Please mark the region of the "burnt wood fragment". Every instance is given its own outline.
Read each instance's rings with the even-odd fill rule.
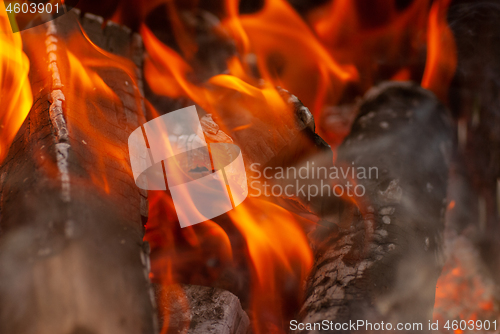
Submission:
[[[169,332],[193,334],[247,334],[249,327],[249,318],[242,308],[239,300],[236,296],[229,292],[221,289],[192,285],[177,285],[164,287],[158,286],[156,291],[159,304],[160,317],[161,321],[168,323]]]

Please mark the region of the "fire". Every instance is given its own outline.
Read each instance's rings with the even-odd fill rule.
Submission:
[[[332,1],[308,14],[307,18],[320,40],[326,47],[331,55],[342,64],[349,63],[355,65],[360,73],[360,79],[356,83],[362,93],[380,81],[392,78],[419,81],[421,74],[421,70],[418,66],[426,48],[426,41],[422,35],[428,19],[428,12],[429,0],[415,0],[406,8],[400,10],[394,0],[375,0],[375,5],[364,7],[354,1],[341,0]]]
[[[12,33],[8,17],[3,2],[0,7],[0,104],[2,107],[0,111],[0,163],[4,160],[11,143],[28,114],[33,102],[32,94],[28,76],[30,66],[29,61],[22,48],[22,42],[20,34]]]
[[[225,231],[218,225],[211,221],[198,225],[183,228],[179,227],[172,200],[167,194],[158,192],[150,198],[151,210],[145,239],[150,242],[153,253],[158,248],[161,252],[161,256],[152,263],[152,271],[154,279],[169,284],[182,282],[183,275],[195,266],[203,269],[206,262],[212,259],[223,264],[230,263],[234,257],[230,241]],[[194,277],[190,278],[192,284],[207,285],[216,275],[215,271],[207,277],[199,276],[199,272],[194,273]]]
[[[286,310],[283,300],[293,295],[292,302],[298,305],[300,298],[300,287],[312,264],[312,254],[302,228],[304,220],[273,204],[257,199],[248,199],[234,210],[229,212],[230,219],[245,241],[245,252],[238,245],[232,244],[227,232],[220,226],[221,220],[217,223],[210,221],[181,229],[177,221],[172,200],[166,193],[155,192],[150,199],[151,210],[145,237],[152,247],[152,279],[171,289],[170,293],[175,293],[182,305],[183,298],[182,289],[177,283],[186,283],[209,286],[219,282],[223,273],[233,270],[236,261],[244,261],[251,271],[251,308],[254,312],[254,319],[256,326],[256,333],[267,333],[266,328],[273,324],[278,328],[283,318],[291,310]],[[163,327],[163,333],[167,331],[169,314],[163,314],[166,320]]]
[[[61,74],[65,81],[64,92],[68,101],[72,101],[65,110],[67,119],[78,120],[78,122],[68,122],[69,133],[87,134],[91,133],[91,136],[85,136],[85,144],[87,148],[97,158],[95,170],[89,171],[92,181],[107,193],[111,193],[108,178],[116,171],[105,164],[106,156],[115,156],[122,162],[120,168],[126,170],[130,169],[127,162],[128,157],[127,153],[117,148],[117,138],[113,138],[105,128],[107,126],[103,118],[105,114],[103,107],[123,109],[122,103],[111,87],[102,78],[99,71],[105,69],[111,69],[120,72],[131,87],[136,87],[134,67],[131,61],[104,51],[90,41],[80,27],[71,37],[67,43],[62,56],[68,60],[69,68],[61,68]],[[139,92],[135,92],[135,110],[141,110]],[[96,129],[97,124],[102,124],[103,128]]]
[[[442,101],[448,101],[448,88],[455,73],[457,65],[457,53],[455,44],[453,34],[447,23],[446,18],[448,8],[450,4],[451,0],[442,0],[433,4],[430,12],[428,26],[428,41],[427,64],[422,81],[422,87],[426,88],[434,92]]]
[[[220,113],[222,109],[230,109],[237,110],[243,106],[252,112],[264,108],[270,110],[269,117],[273,117],[276,113],[291,111],[274,86],[269,83],[264,83],[258,86],[253,85],[235,76],[222,74],[212,77],[204,85],[195,85],[187,79],[193,70],[182,57],[170,48],[162,44],[147,27],[142,26],[142,34],[149,57],[145,63],[145,76],[151,88],[155,93],[173,98],[185,96],[190,98],[208,112],[216,115]],[[242,93],[243,97],[234,100],[227,97],[234,91]],[[226,99],[224,105],[220,103],[221,99]],[[249,108],[252,104],[255,109]]]
[[[169,295],[174,295],[176,301],[188,314],[189,310],[188,302],[182,288],[178,283],[186,283],[209,286],[215,282],[223,270],[231,265],[233,258],[233,252],[230,241],[225,231],[216,223],[209,221],[193,226],[182,228],[178,224],[172,199],[164,192],[150,192],[149,200],[151,209],[144,239],[149,242],[152,252],[152,268],[150,276],[152,281],[160,283],[167,290]],[[167,333],[171,319],[169,314],[162,314],[164,321],[162,333]],[[163,294],[158,303],[163,304],[168,303]],[[185,330],[189,329],[189,324],[185,324]]]
[[[166,3],[173,28],[182,55],[162,43],[143,22],[140,30],[148,55],[144,65],[144,72],[149,88],[156,94],[174,99],[189,98],[206,111],[220,117],[220,128],[230,135],[257,126],[244,118],[241,124],[226,126],[223,115],[244,113],[258,118],[263,115],[270,120],[293,119],[291,108],[281,96],[276,86],[281,86],[299,97],[304,104],[312,110],[318,123],[326,108],[350,101],[384,79],[421,81],[423,86],[435,92],[442,100],[446,100],[447,89],[456,68],[456,53],[452,34],[446,22],[446,14],[450,0],[416,0],[404,9],[397,8],[395,0],[376,0],[377,13],[365,13],[355,1],[347,0],[330,1],[302,17],[284,0],[267,0],[261,10],[252,14],[240,15],[238,9],[239,1],[225,0],[226,16],[222,19],[221,28],[226,29],[236,42],[238,54],[227,59],[228,72],[214,76],[203,82],[194,81],[190,61],[198,48],[189,31],[184,27],[173,1],[157,0],[143,4],[138,14],[143,19],[152,4]],[[283,325],[298,308],[303,283],[312,265],[313,257],[305,232],[312,223],[262,199],[250,198],[224,216],[190,227],[180,229],[172,200],[167,192],[149,192],[150,212],[145,239],[152,246],[152,280],[168,287],[188,310],[187,302],[179,282],[209,286],[218,284],[225,273],[233,271],[249,273],[249,297],[246,305],[253,315],[255,333],[283,332]],[[121,73],[132,87],[136,87],[134,65],[127,60],[101,50],[82,31],[73,32],[60,54],[67,60],[68,68],[61,68],[66,99],[79,108],[69,107],[65,111],[71,133],[89,133],[85,143],[97,158],[95,170],[90,172],[91,180],[105,192],[110,193],[109,176],[118,168],[129,171],[127,154],[114,145],[115,140],[106,129],[103,107],[118,108],[117,115],[123,112],[121,102],[111,86],[102,78],[100,71],[112,69]],[[4,106],[0,115],[0,163],[32,104],[32,97],[28,80],[29,62],[23,52],[20,35],[11,34],[7,16],[2,8],[0,15],[0,41],[1,101]],[[481,285],[475,281],[464,283],[460,281],[466,268],[459,263],[447,267],[437,292],[437,307],[443,307],[445,302],[461,303],[454,294],[468,284]],[[490,312],[496,307],[489,298],[479,292],[474,297],[483,311]],[[319,132],[336,145],[345,134],[333,133],[319,122]],[[113,155],[124,164],[118,166],[106,166],[103,156]],[[136,110],[142,109],[140,93],[135,90],[133,100]],[[164,313],[165,321],[162,334],[168,331],[169,315]],[[113,16],[119,19],[123,14],[123,8]],[[473,312],[463,316],[470,318],[478,316]],[[357,207],[367,207],[364,203],[358,202]],[[453,209],[455,202],[450,202],[448,209]]]
[[[143,37],[146,48],[150,56],[145,63],[145,75],[149,85],[156,94],[177,98],[186,95],[192,97],[203,96],[202,90],[188,81],[187,76],[192,70],[188,64],[173,50],[161,44],[161,43],[147,27],[143,27],[141,34]]]

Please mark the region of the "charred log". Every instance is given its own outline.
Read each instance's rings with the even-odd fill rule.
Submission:
[[[306,297],[301,313],[301,322],[313,323],[328,320],[336,323],[360,320],[395,324],[401,322],[422,323],[424,332],[432,314],[436,282],[440,273],[443,223],[445,205],[449,155],[452,148],[453,138],[450,119],[446,110],[432,93],[410,83],[387,83],[373,89],[365,95],[351,133],[339,150],[337,166],[355,164],[366,169],[376,168],[378,176],[364,179],[359,177],[355,181],[366,189],[366,195],[353,201],[339,200],[331,204],[335,224],[320,227],[311,235],[316,247],[315,264],[307,284]],[[305,331],[299,333],[315,333],[320,331]],[[370,333],[370,327],[362,330]]]
[[[130,132],[145,121],[138,79],[111,65],[97,69],[100,77],[111,88],[118,98],[114,104],[103,98],[102,87],[94,87],[95,99],[84,98],[85,87],[74,87],[76,80],[71,81],[69,39],[79,35],[78,16],[72,12],[44,25],[23,32],[26,52],[31,61],[30,79],[35,102],[29,115],[18,134],[0,171],[2,183],[0,197],[1,222],[0,259],[0,333],[66,334],[71,333],[153,333],[154,327],[152,294],[147,275],[147,248],[142,243],[145,199],[135,185],[127,157],[127,139]],[[88,15],[83,18],[83,26],[94,26],[95,30],[88,30],[89,35],[107,50],[134,60],[138,69],[141,65],[142,46],[139,39],[123,28],[109,23],[103,30],[100,21]]]
[[[168,333],[176,333],[185,332],[189,334],[203,334],[207,333],[228,334],[247,334],[249,327],[249,318],[241,306],[239,299],[230,292],[210,287],[205,287],[193,285],[174,285],[172,286],[158,286],[156,291],[161,316],[159,320],[163,323],[168,322]]]

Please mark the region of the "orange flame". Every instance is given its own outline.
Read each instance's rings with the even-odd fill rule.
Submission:
[[[466,321],[469,325],[469,321],[484,320],[494,321],[498,315],[498,306],[495,302],[494,291],[494,283],[489,276],[480,274],[481,267],[477,258],[479,255],[470,243],[465,237],[461,236],[457,238],[456,243],[450,246],[451,255],[444,266],[440,277],[437,282],[434,309],[434,319],[444,323],[449,320]],[[470,331],[471,328],[467,327],[467,333],[482,333],[481,328],[475,328],[476,330]],[[453,331],[459,333],[460,329]]]
[[[223,23],[239,43],[244,54],[253,53],[257,56],[257,67],[262,78],[276,86],[281,86],[295,94],[317,115],[324,103],[333,96],[337,96],[346,82],[358,80],[358,71],[351,64],[341,65],[333,58],[315,36],[310,28],[285,0],[266,1],[262,10],[254,14],[237,17],[235,8],[239,1],[226,0],[226,8],[228,8],[228,17]],[[234,67],[230,66],[231,71],[237,73]],[[250,75],[249,71],[247,67],[247,75]]]
[[[33,102],[30,83],[29,84],[28,75],[30,66],[27,57],[23,51],[21,37],[19,33],[14,34],[11,29],[8,17],[3,2],[0,6],[0,102],[1,109],[0,112],[0,164],[3,160],[15,136],[28,114]]]
[[[211,221],[181,229],[176,216],[173,201],[165,192],[150,192],[149,200],[151,209],[144,239],[151,245],[152,255],[152,264],[151,279],[155,282],[159,282],[167,290],[169,295],[173,295],[176,302],[188,313],[189,309],[188,301],[179,283],[186,283],[209,286],[220,276],[221,270],[230,264],[233,259],[233,253],[230,241],[225,231],[217,224]],[[162,333],[167,333],[171,320],[171,315],[163,312],[164,323],[162,329]],[[169,301],[163,299],[164,293],[159,303],[168,305]],[[190,324],[186,323],[181,331],[189,328]],[[167,308],[161,308],[164,312]]]
[[[254,333],[269,333],[268,327],[274,323],[275,328],[281,327],[281,322],[284,317],[281,298],[289,294],[295,295],[300,300],[297,294],[312,265],[312,253],[307,239],[296,217],[284,209],[268,202],[252,198],[248,199],[229,213],[232,221],[244,236],[247,243],[249,255],[254,271],[252,290],[252,309],[255,314]],[[288,291],[284,290],[284,283],[296,287]]]
[[[291,295],[294,303],[299,304],[301,285],[312,265],[312,253],[298,218],[287,211],[271,203],[253,198],[249,198],[234,210],[229,212],[232,223],[239,229],[246,242],[248,264],[251,268],[251,308],[254,312],[255,333],[269,333],[266,329],[272,324],[280,328],[285,313],[283,300]],[[175,293],[179,302],[183,304],[184,296],[178,282],[209,286],[218,280],[225,269],[232,266],[234,250],[226,233],[219,225],[211,221],[181,229],[177,221],[172,200],[165,192],[154,192],[150,198],[151,210],[146,232],[145,240],[149,241],[152,249],[152,264],[153,280],[172,289],[171,293]],[[162,332],[168,331],[169,314],[163,314],[165,321]],[[218,263],[213,267],[208,263]]]
[[[382,21],[367,25],[354,2],[341,0],[328,2],[320,11],[314,11],[308,17],[309,25],[283,0],[266,1],[262,11],[248,15],[238,15],[238,1],[226,0],[226,16],[222,24],[236,40],[240,56],[228,59],[229,74],[218,75],[201,84],[195,84],[189,80],[193,70],[188,64],[192,40],[183,45],[183,39],[177,39],[184,58],[165,45],[144,25],[141,30],[149,56],[145,64],[145,77],[154,93],[174,98],[188,97],[207,111],[217,115],[221,108],[233,109],[233,113],[242,108],[253,110],[266,109],[268,118],[287,111],[286,105],[274,86],[281,86],[295,94],[318,116],[326,105],[335,105],[340,99],[348,83],[355,83],[363,91],[382,80],[420,80],[424,68],[418,68],[426,51],[426,41],[422,33],[434,18],[428,15],[429,0],[414,1],[408,8],[398,11],[393,0],[378,0]],[[248,249],[248,259],[252,267],[251,308],[254,312],[255,329],[256,333],[268,333],[270,324],[279,329],[286,316],[282,299],[284,295],[281,282],[288,279],[298,283],[305,276],[312,263],[312,255],[304,232],[293,215],[274,205],[248,198],[244,203],[228,214],[245,239]],[[182,265],[169,256],[158,258],[158,263],[166,261],[162,266],[167,278],[162,282],[171,283],[178,282]],[[173,235],[169,231],[170,251],[173,255],[177,250]],[[175,21],[175,34],[180,37],[184,32],[179,21]],[[245,123],[227,130],[237,131],[253,125]],[[256,64],[249,63],[250,55],[256,55]],[[301,288],[296,288],[293,295],[298,295]],[[229,92],[237,92],[237,99],[232,96]],[[258,68],[258,79],[252,66]],[[188,240],[189,232],[181,238]],[[161,242],[155,248],[162,249]],[[359,207],[365,203],[355,202]]]
[[[66,117],[73,121],[68,122],[69,133],[83,133],[92,135],[86,135],[84,144],[96,159],[96,166],[89,172],[93,183],[106,192],[110,193],[109,177],[116,172],[115,167],[124,170],[130,170],[128,163],[128,154],[117,145],[119,139],[114,136],[109,123],[108,114],[103,108],[110,108],[122,110],[118,113],[124,113],[124,106],[112,88],[103,80],[99,71],[104,69],[122,72],[127,85],[137,90],[137,84],[135,78],[134,66],[130,60],[112,54],[101,49],[92,42],[82,30],[72,34],[64,49],[69,66],[59,68],[65,81],[64,93],[67,101],[72,101],[66,105]],[[113,156],[120,162],[120,166],[109,167],[105,162],[107,156]],[[139,92],[135,90],[134,95],[135,110],[141,110]]]
[[[222,24],[238,43],[239,56],[228,59],[229,74],[217,75],[203,83],[196,84],[189,80],[193,70],[189,64],[198,47],[183,25],[172,0],[153,0],[143,6],[151,8],[158,3],[166,3],[182,56],[166,46],[143,24],[141,31],[149,56],[145,63],[145,77],[154,93],[174,98],[188,97],[207,111],[217,115],[223,108],[237,112],[242,109],[255,113],[264,110],[269,119],[281,114],[290,115],[290,108],[277,91],[276,86],[281,86],[297,95],[318,117],[325,107],[338,104],[349,85],[355,85],[361,93],[382,80],[422,80],[422,86],[432,90],[442,99],[446,99],[447,89],[456,67],[456,52],[452,34],[446,22],[446,13],[450,0],[434,0],[429,14],[430,0],[416,0],[404,10],[397,10],[395,0],[374,0],[376,11],[369,21],[355,0],[333,0],[309,13],[305,20],[284,0],[266,0],[262,11],[248,15],[239,15],[237,0],[225,0],[226,14]],[[251,308],[254,312],[255,333],[270,333],[269,327],[282,328],[282,322],[289,316],[285,309],[287,296],[293,296],[293,303],[298,303],[302,284],[312,264],[312,254],[302,225],[309,223],[272,203],[250,198],[227,215],[244,238],[247,265],[251,268]],[[234,266],[237,250],[225,228],[213,221],[180,229],[171,198],[164,192],[150,193],[150,215],[145,238],[153,248],[151,278],[170,287],[188,311],[186,299],[177,283],[211,285],[221,274],[222,268]],[[125,73],[134,88],[134,66],[124,59],[101,50],[84,33],[73,35],[64,48],[69,67],[60,69],[66,79],[65,94],[72,105],[82,107],[65,110],[71,132],[92,133],[87,144],[97,155],[96,167],[91,176],[93,182],[109,193],[109,175],[116,170],[106,165],[103,156],[112,155],[124,163],[118,167],[129,171],[127,153],[117,149],[104,126],[97,121],[104,119],[102,104],[120,108],[121,102],[115,92],[102,78],[98,71],[109,68]],[[32,104],[32,98],[28,79],[29,63],[23,52],[20,35],[11,34],[7,16],[2,8],[0,14],[1,43],[0,58],[2,111],[0,115],[0,163]],[[438,301],[454,300],[448,296],[462,290],[464,285],[458,278],[464,276],[464,266],[456,264],[446,269],[444,277],[436,296]],[[480,282],[466,282],[479,286],[474,296],[483,311],[492,311],[495,306],[491,300],[483,296]],[[246,122],[228,129],[229,133],[244,130],[254,125]],[[134,92],[134,102],[140,110],[140,93]],[[162,334],[168,331],[169,319],[166,313]],[[425,69],[419,67],[423,54],[427,61]],[[251,55],[255,55],[255,65],[249,61]],[[363,208],[364,203],[356,202],[357,207]],[[474,312],[468,318],[478,318]],[[143,9],[139,15],[146,16]],[[456,203],[450,202],[449,209]]]
[[[264,7],[258,13],[247,15],[238,15],[238,0],[225,0],[227,16],[222,23],[238,43],[241,59],[247,59],[246,55],[254,54],[257,59],[255,64],[262,78],[276,86],[281,86],[297,96],[310,108],[317,120],[326,106],[337,105],[346,93],[351,100],[355,97],[347,88],[354,87],[358,94],[362,94],[374,85],[384,80],[405,80],[422,81],[423,86],[435,92],[445,102],[447,90],[456,67],[456,55],[453,36],[446,22],[446,12],[450,1],[444,0],[435,1],[429,14],[430,0],[415,0],[405,9],[398,9],[394,0],[377,0],[364,7],[355,1],[345,0],[331,1],[309,12],[306,17],[309,25],[283,0],[265,1]],[[232,58],[228,63],[231,73],[247,81],[252,75],[252,65]],[[331,134],[319,124],[319,131],[332,145],[337,146],[346,134]],[[427,63],[424,70],[423,65],[427,51]],[[422,32],[427,30],[427,40]],[[363,8],[371,8],[369,13]]]
[[[435,81],[444,71],[448,77],[453,74],[454,67],[450,60],[456,55],[447,47],[453,43],[445,16],[449,0],[439,0],[434,3],[429,14],[430,0],[415,0],[406,9],[398,9],[394,0],[374,0],[376,13],[368,13],[376,19],[369,19],[357,2],[345,0],[331,1],[308,14],[305,22],[285,0],[268,0],[259,12],[248,15],[239,15],[237,0],[225,0],[226,15],[221,24],[232,36],[237,43],[239,55],[227,60],[229,74],[217,75],[202,83],[192,82],[193,70],[189,63],[197,48],[193,38],[184,27],[172,2],[159,0],[154,3],[165,3],[182,56],[162,43],[145,25],[140,28],[148,54],[145,64],[145,78],[154,93],[173,98],[187,97],[207,111],[217,116],[225,108],[235,113],[239,110],[266,110],[266,117],[273,117],[290,111],[274,87],[280,86],[295,94],[319,117],[325,107],[337,105],[350,86],[355,86],[359,95],[382,80],[422,80],[422,85],[434,91],[442,98],[446,92],[436,90]],[[278,328],[286,317],[282,299],[285,294],[282,281],[290,280],[296,283],[305,277],[312,263],[311,251],[297,217],[272,204],[248,198],[244,203],[228,214],[231,220],[245,238],[248,260],[252,269],[251,302],[257,333],[269,333],[269,323]],[[216,248],[216,257],[222,258],[224,253],[232,255],[224,260],[229,264],[235,251],[225,230],[212,221],[180,230],[177,224],[171,199],[166,193],[153,195],[146,239],[153,245],[153,270],[155,279],[167,284],[186,282],[207,285],[216,278],[217,273],[207,278],[194,274],[194,263],[206,268],[205,244],[217,239],[221,246]],[[227,129],[221,124],[222,129],[230,134],[251,127],[252,123],[245,122]],[[367,205],[358,201],[356,205],[362,208]],[[301,288],[295,288],[294,295],[298,295]],[[213,232],[204,233],[205,228]],[[423,66],[427,55],[427,65]]]
[[[440,0],[433,4],[429,17],[427,37],[428,41],[427,63],[421,84],[424,87],[434,92],[441,100],[446,102],[448,99],[448,88],[454,76],[457,65],[457,52],[453,34],[447,23],[447,10],[452,0]]]
[[[248,261],[253,269],[252,281],[253,293],[252,307],[255,311],[256,322],[261,326],[270,323],[261,318],[266,314],[274,317],[273,323],[279,323],[283,317],[283,307],[280,300],[284,294],[280,286],[280,280],[286,279],[292,282],[294,287],[293,293],[298,299],[300,283],[307,273],[312,263],[312,256],[305,235],[293,215],[282,209],[266,202],[262,203],[248,199],[229,214],[234,225],[239,229],[247,244],[248,250]],[[257,86],[231,75],[216,75],[201,86],[190,82],[188,78],[192,70],[185,60],[161,42],[144,26],[142,32],[149,58],[145,64],[145,76],[152,90],[163,95],[173,97],[187,96],[207,111],[217,115],[223,108],[236,112],[242,108],[255,112],[265,110],[267,117],[274,118],[278,114],[290,112],[290,108],[285,102],[273,85],[268,83]],[[147,240],[153,240],[155,233],[159,237],[153,247],[164,254],[153,262],[153,271],[164,278],[157,278],[167,285],[187,281],[182,279],[182,272],[186,273],[186,263],[191,271],[195,260],[202,267],[206,267],[201,250],[208,251],[203,245],[212,240],[221,238],[226,240],[223,244],[229,247],[220,249],[227,253],[231,248],[225,232],[217,225],[209,221],[202,224],[180,230],[173,216],[168,219],[155,214],[149,219]],[[203,279],[191,272],[188,282],[207,285],[217,277]],[[190,240],[202,240],[189,245],[189,253],[179,254],[179,245]],[[200,236],[200,231],[204,228],[208,228],[219,233]],[[168,196],[157,194],[164,204],[171,201]],[[250,126],[250,123],[229,130],[237,131]],[[257,219],[253,217],[257,212],[266,217]],[[151,203],[152,210],[156,207],[160,202]],[[257,311],[265,307],[267,312]],[[295,240],[292,245],[289,238]]]
[[[143,26],[141,32],[149,57],[145,63],[145,76],[148,83],[153,91],[158,94],[174,98],[184,96],[190,98],[207,111],[217,114],[217,106],[220,105],[219,101],[228,90],[235,90],[247,96],[267,104],[267,107],[285,110],[288,108],[274,86],[267,83],[260,87],[254,86],[234,76],[228,75],[219,75],[212,77],[204,86],[196,85],[188,80],[189,75],[192,73],[192,69],[182,57],[170,48],[162,44],[147,27]]]
[[[361,79],[358,83],[364,91],[382,80],[387,80],[391,77],[401,75],[401,70],[414,67],[419,60],[420,55],[425,48],[425,40],[421,38],[421,33],[425,28],[429,0],[416,0],[407,8],[401,11],[396,8],[395,0],[377,0],[364,7],[355,1],[341,0],[332,1],[308,14],[308,20],[321,41],[328,49],[331,55],[341,63],[353,63],[360,72]],[[365,11],[369,8],[370,12]],[[415,77],[414,73],[411,77]]]

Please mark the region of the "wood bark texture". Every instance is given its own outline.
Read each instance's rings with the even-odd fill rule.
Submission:
[[[310,235],[315,245],[315,264],[307,284],[305,301],[300,316],[301,321],[311,323],[323,321],[344,322],[360,320],[371,322],[389,322],[395,326],[399,322],[421,322],[425,333],[429,321],[432,317],[435,289],[442,265],[441,254],[449,157],[453,146],[453,136],[451,121],[445,108],[433,94],[412,83],[383,83],[367,93],[360,107],[358,116],[349,135],[339,150],[336,166],[351,167],[377,168],[379,175],[364,179],[360,177],[354,181],[366,189],[366,194],[362,198],[333,200],[331,205],[333,225],[326,222]],[[304,330],[295,333],[326,333],[330,331]],[[369,328],[362,328],[363,332],[371,332]],[[351,332],[347,330],[334,332]]]
[[[148,247],[142,243],[144,217],[147,213],[146,193],[141,194],[135,185],[129,165],[127,143],[128,135],[145,121],[144,111],[141,107],[140,77],[136,76],[135,82],[102,54],[97,58],[110,65],[97,67],[96,72],[115,94],[116,100],[107,99],[102,87],[95,86],[93,92],[77,84],[88,80],[84,72],[75,77],[70,75],[70,69],[81,56],[76,54],[71,60],[70,40],[77,34],[86,43],[79,31],[78,22],[82,24],[91,39],[105,50],[128,58],[135,62],[137,75],[141,66],[142,50],[141,38],[114,24],[102,25],[102,21],[91,15],[80,17],[73,11],[47,24],[23,32],[24,45],[31,62],[30,80],[34,94],[34,105],[11,147],[7,158],[1,167],[0,202],[1,217],[0,260],[0,333],[47,334],[134,334],[155,332],[154,297],[148,278]]]

